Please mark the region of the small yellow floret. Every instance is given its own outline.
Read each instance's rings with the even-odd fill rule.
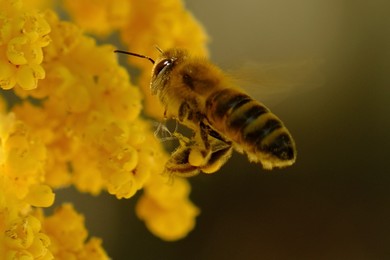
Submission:
[[[52,189],[47,185],[43,185],[39,184],[41,185],[35,185],[30,187],[29,192],[25,198],[26,202],[36,207],[48,207],[52,205],[54,201],[55,195],[52,191]]]
[[[171,184],[168,184],[164,178],[155,176],[145,187],[145,194],[138,202],[136,208],[136,212],[139,218],[145,221],[146,225],[151,232],[162,239],[170,241],[179,239],[185,237],[189,231],[193,229],[195,224],[195,217],[199,214],[199,210],[193,203],[188,200],[188,195],[190,191],[190,187],[187,180],[179,178],[175,178]]]
[[[43,229],[50,238],[51,242],[49,249],[56,259],[86,259],[107,260],[108,258],[101,245],[101,240],[96,238],[91,238],[87,243],[86,239],[88,235],[87,231],[84,225],[84,217],[80,214],[76,212],[71,204],[64,204],[55,211],[54,215],[48,217],[43,220]]]
[[[169,208],[167,209],[162,207],[152,199],[147,197],[142,197],[138,202],[136,209],[138,217],[144,220],[146,225],[152,233],[164,240],[171,241],[183,238],[188,234],[188,231],[193,229],[195,225],[195,216],[199,215],[199,211],[189,200],[183,200],[173,208]]]
[[[47,46],[50,42],[48,35],[51,29],[43,15],[32,8],[28,9],[24,7],[22,1],[11,1],[11,4],[2,3],[2,10],[5,10],[0,19],[0,52],[5,59],[1,62],[7,61],[8,65],[0,64],[1,71],[0,76],[0,87],[4,89],[10,89],[17,85],[26,90],[36,89],[39,80],[45,78],[45,72],[41,66],[43,59],[43,53],[42,48]]]
[[[114,1],[108,0],[89,0],[79,1],[65,0],[65,6],[74,20],[82,27],[86,30],[93,33],[100,35],[105,35],[121,27],[126,23],[129,18],[130,11],[131,7],[131,1],[125,0],[118,0]]]

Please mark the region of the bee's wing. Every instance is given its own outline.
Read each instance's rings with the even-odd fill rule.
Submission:
[[[265,104],[276,105],[292,95],[304,92],[322,86],[324,83],[324,77],[321,69],[323,62],[319,60],[306,60],[297,62],[297,61],[278,63],[264,63],[246,62],[235,68],[227,70],[227,72],[233,83],[241,88],[255,99]]]

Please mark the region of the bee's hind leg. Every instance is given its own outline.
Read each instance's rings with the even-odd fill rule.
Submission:
[[[189,163],[189,157],[191,150],[191,146],[183,145],[181,145],[174,151],[165,166],[165,173],[169,174],[170,176],[189,177],[196,175],[200,173],[200,168]]]
[[[179,146],[172,154],[165,167],[165,172],[171,176],[190,177],[199,174],[201,171],[208,174],[213,173],[220,169],[230,157],[233,149],[231,143],[226,141],[217,133],[202,123],[200,127],[199,131],[195,131],[195,135],[190,138],[184,136],[179,133],[174,133],[174,135],[179,141]]]
[[[220,140],[210,136],[210,140],[211,154],[209,158],[205,164],[201,167],[201,171],[208,174],[213,173],[219,170],[227,161],[231,156],[232,154],[233,148],[231,144]]]
[[[194,136],[190,138],[184,136],[179,133],[175,132],[173,135],[179,140],[179,147],[172,153],[170,158],[165,166],[165,173],[172,175],[183,177],[190,177],[196,175],[200,173],[200,166],[203,166],[209,158],[211,153],[210,147],[207,143],[207,149],[204,147],[203,142],[199,142],[200,136],[201,135],[200,131],[196,131]]]
[[[205,124],[201,121],[199,134],[201,142],[197,142],[198,145],[194,145],[190,151],[189,158],[189,163],[192,165],[199,166],[202,172],[207,173],[213,173],[220,169],[226,162],[230,157],[232,153],[232,144],[224,140],[220,135]]]

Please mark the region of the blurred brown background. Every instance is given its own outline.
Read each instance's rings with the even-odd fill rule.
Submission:
[[[236,154],[220,172],[210,176],[202,175],[191,179],[193,190],[190,198],[202,209],[195,230],[186,238],[177,242],[164,242],[150,234],[134,214],[135,199],[118,201],[107,195],[100,195],[99,199],[77,195],[76,209],[85,214],[91,235],[103,237],[105,247],[112,259],[353,259],[390,259],[390,114],[390,82],[388,77],[390,70],[389,11],[390,4],[386,1],[287,0],[195,1],[186,0],[186,5],[203,24],[209,33],[211,40],[210,47],[211,59],[220,66],[226,69],[247,61],[262,62],[282,61],[286,59],[317,58],[322,60],[321,73],[324,83],[319,87],[302,90],[297,90],[275,105],[268,104],[275,114],[282,118],[294,136],[298,147],[298,160],[296,165],[287,169],[268,172],[262,171],[258,165],[250,164],[244,156]],[[69,194],[60,193],[58,202],[69,199]]]

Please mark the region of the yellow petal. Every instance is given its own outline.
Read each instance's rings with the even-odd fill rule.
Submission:
[[[16,83],[15,79],[14,78],[14,72],[15,70],[12,65],[11,65],[7,62],[0,60],[0,88],[5,89],[10,89],[14,87]]]
[[[54,203],[55,195],[50,187],[46,185],[35,185],[31,187],[30,188],[29,192],[27,195],[25,199],[25,201],[32,205],[32,206],[39,207],[48,207],[52,205]]]
[[[26,90],[28,90],[35,89],[37,86],[37,79],[34,74],[35,74],[32,68],[31,67],[26,65],[27,66],[21,66],[17,71],[17,78],[16,80],[20,87]]]
[[[21,49],[21,45],[26,44],[28,40],[26,36],[20,36],[14,38],[9,41],[8,45],[7,52],[6,52],[8,60],[13,64],[18,65],[22,65],[27,63],[27,60],[24,53]]]

